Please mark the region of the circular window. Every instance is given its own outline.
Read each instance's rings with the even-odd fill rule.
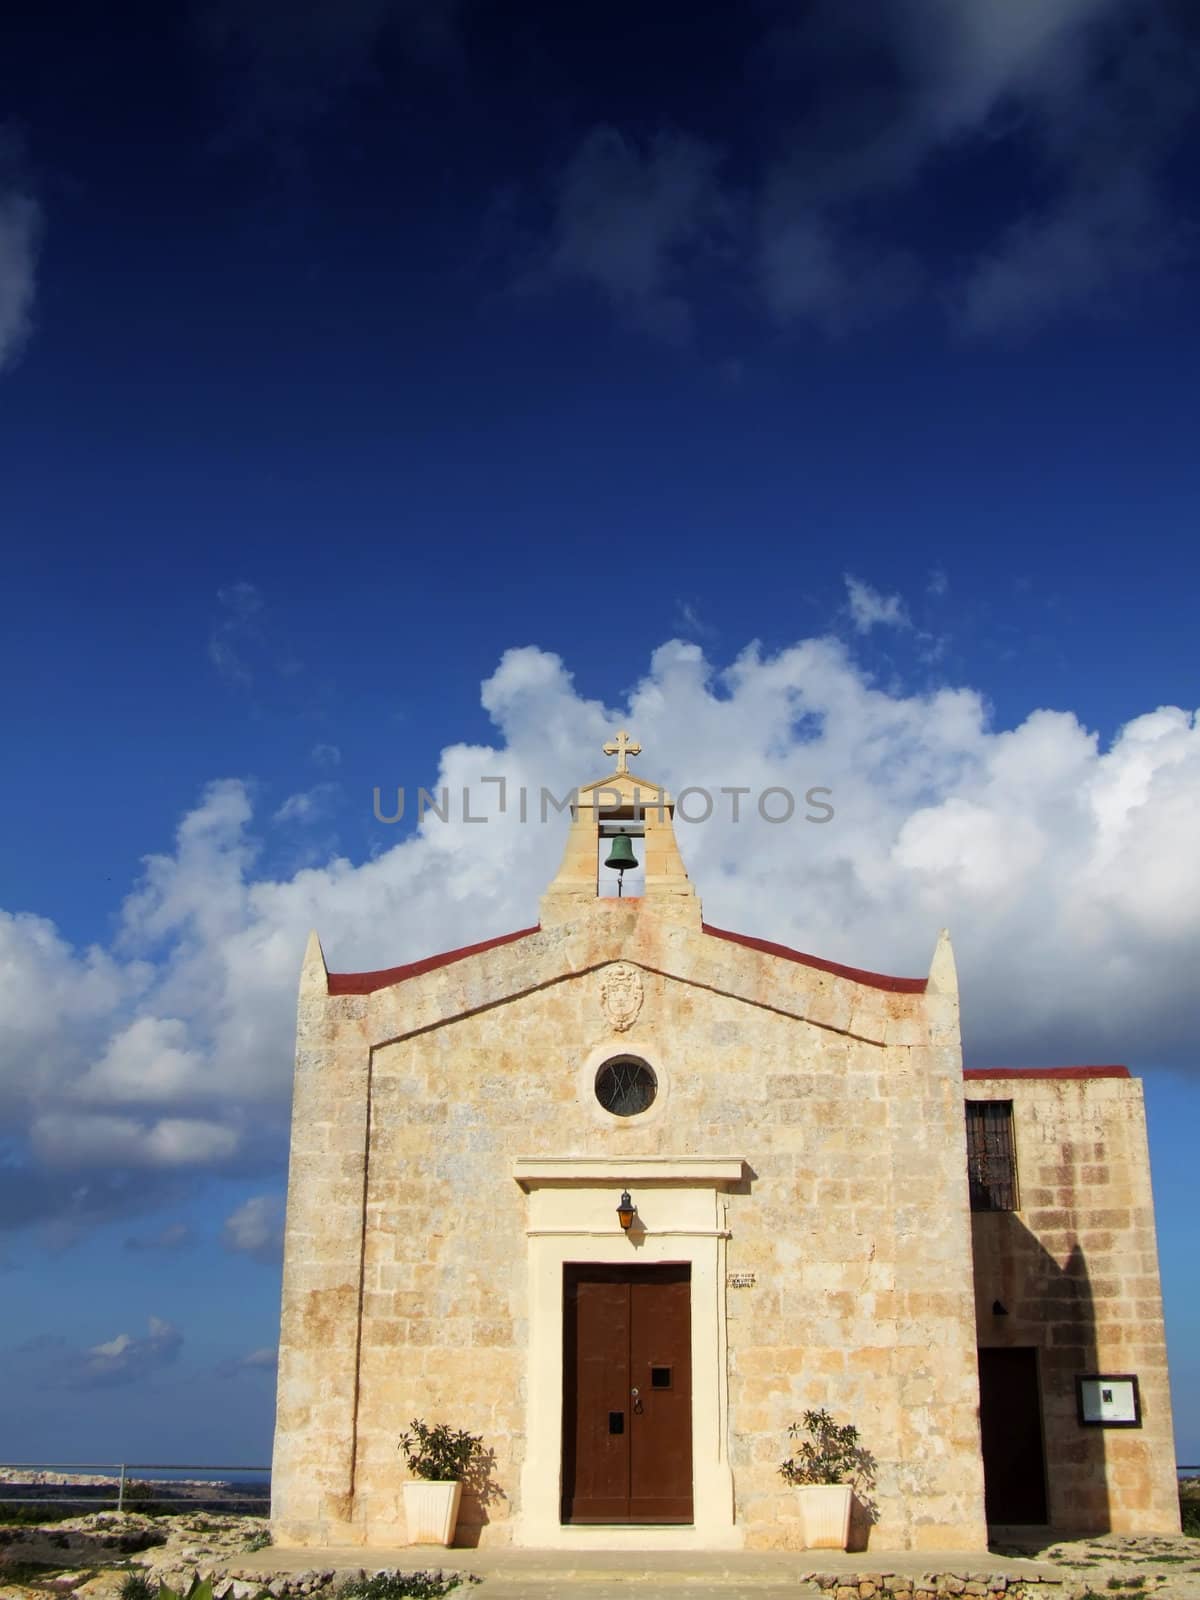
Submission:
[[[617,1116],[633,1116],[648,1109],[656,1097],[658,1086],[655,1074],[646,1062],[634,1056],[612,1058],[598,1069],[595,1084],[596,1097],[604,1109]]]

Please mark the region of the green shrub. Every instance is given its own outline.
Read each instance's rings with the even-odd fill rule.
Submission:
[[[269,1527],[264,1527],[253,1532],[247,1539],[244,1547],[246,1551],[251,1552],[257,1551],[272,1546],[273,1538]]]
[[[122,1497],[122,1508],[126,1511],[133,1511],[146,1516],[157,1516],[167,1514],[171,1508],[169,1504],[163,1501],[161,1487],[148,1482],[137,1480],[127,1480],[124,1485]]]
[[[809,1437],[800,1443],[794,1454],[783,1461],[778,1470],[787,1482],[795,1485],[828,1484],[850,1484],[861,1491],[870,1487],[875,1477],[875,1461],[860,1444],[858,1429],[851,1424],[838,1426],[827,1411],[820,1409],[805,1411],[802,1423],[791,1423],[788,1434],[794,1438],[806,1433]]]
[[[398,1443],[409,1469],[417,1478],[428,1481],[449,1481],[466,1479],[483,1454],[482,1437],[450,1428],[448,1424],[440,1423],[430,1426],[418,1419],[413,1419]]]
[[[211,1578],[201,1580],[195,1576],[187,1591],[177,1591],[165,1584],[158,1585],[157,1600],[213,1600],[213,1583]]]
[[[1200,1480],[1190,1480],[1180,1485],[1179,1495],[1182,1531],[1185,1535],[1192,1537],[1200,1537]]]
[[[56,1504],[53,1500],[48,1499],[43,1502],[31,1503],[0,1503],[0,1525],[17,1526],[42,1526],[64,1521],[83,1514],[89,1508],[85,1506]]]
[[[120,1600],[157,1600],[158,1586],[150,1581],[144,1572],[131,1572],[126,1573],[120,1585],[119,1592]]]
[[[475,1575],[431,1570],[408,1572],[396,1570],[383,1570],[369,1577],[350,1580],[339,1589],[339,1596],[344,1600],[439,1600],[462,1583],[474,1584],[483,1581]]]

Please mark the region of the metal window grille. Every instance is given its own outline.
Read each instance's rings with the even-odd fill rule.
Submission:
[[[967,1101],[966,1106],[966,1124],[970,1202],[972,1211],[1009,1211],[1018,1209],[1017,1184],[1011,1101]]]
[[[636,1057],[621,1057],[605,1063],[598,1072],[595,1086],[597,1098],[605,1109],[618,1116],[635,1115],[647,1109],[656,1097],[657,1081],[651,1067]]]

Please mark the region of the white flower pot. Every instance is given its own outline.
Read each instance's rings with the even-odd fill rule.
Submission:
[[[804,1533],[804,1547],[820,1549],[847,1549],[849,1537],[853,1490],[849,1485],[836,1484],[832,1485],[802,1485],[798,1490]]]
[[[433,1481],[417,1480],[403,1484],[408,1540],[409,1544],[430,1544],[450,1546],[453,1539],[461,1497],[462,1486],[460,1481]]]

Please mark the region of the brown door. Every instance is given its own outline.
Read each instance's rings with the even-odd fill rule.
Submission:
[[[567,1263],[564,1268],[563,1522],[692,1523],[690,1266],[614,1267]]]
[[[1043,1524],[1047,1522],[1045,1475],[1036,1352],[1033,1348],[979,1349],[980,1411],[987,1522],[994,1525]]]

